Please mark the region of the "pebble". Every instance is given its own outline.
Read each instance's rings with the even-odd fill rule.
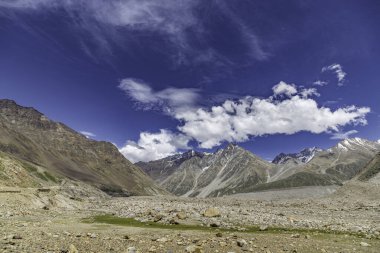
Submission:
[[[68,253],[79,253],[76,247],[72,244],[69,246],[69,250]]]
[[[247,244],[246,240],[242,239],[238,239],[237,241],[237,245],[240,247],[243,247],[247,245]]]
[[[127,253],[136,253],[136,248],[134,247],[130,247],[127,249]]]
[[[369,244],[365,242],[360,242],[360,245],[363,247],[370,247],[370,244]]]
[[[185,251],[189,253],[202,253],[204,252],[202,248],[196,245],[191,245],[187,247],[186,247]]]

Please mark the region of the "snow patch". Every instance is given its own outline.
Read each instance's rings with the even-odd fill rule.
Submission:
[[[338,149],[346,151],[348,151],[348,148],[340,143],[339,142],[337,146],[338,148]]]
[[[202,168],[202,172],[204,172],[208,169],[209,169],[210,166],[205,166],[207,167]]]

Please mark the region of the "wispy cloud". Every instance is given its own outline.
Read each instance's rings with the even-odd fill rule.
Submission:
[[[185,110],[194,107],[199,98],[199,90],[192,88],[175,88],[171,87],[158,91],[154,91],[148,84],[141,80],[137,79],[130,78],[126,78],[121,81],[118,87],[122,90],[133,100],[137,102],[139,106],[144,109],[148,109],[157,108],[162,109],[166,112],[170,113],[174,113],[174,111]]]
[[[87,137],[85,138],[93,138],[97,136],[94,134],[94,133],[86,131],[80,131],[81,134],[85,136]]]
[[[273,95],[267,98],[258,98],[251,96],[242,97],[237,100],[233,100],[227,99],[221,104],[209,107],[199,107],[191,95],[186,110],[177,110],[175,106],[170,108],[170,102],[167,103],[172,113],[170,115],[181,123],[176,127],[181,133],[189,138],[197,141],[202,148],[212,148],[219,145],[224,141],[235,142],[242,142],[247,141],[251,137],[278,134],[294,134],[298,132],[305,131],[317,134],[337,132],[338,134],[340,128],[347,125],[363,125],[367,124],[366,115],[370,112],[370,108],[353,106],[342,107],[335,110],[320,105],[310,96],[319,95],[316,89],[301,89],[293,84],[288,84],[283,81],[273,87]],[[157,99],[157,92],[152,92],[151,88],[146,84],[144,84],[144,94],[149,94],[149,99],[145,96],[136,95],[135,99],[142,103],[148,104]],[[165,95],[164,99],[169,99]]]
[[[215,66],[228,65],[232,63],[226,56],[211,45],[205,42],[207,38],[207,32],[201,16],[198,11],[204,2],[200,0],[127,0],[123,1],[117,0],[39,0],[15,0],[11,1],[0,1],[0,6],[10,10],[26,12],[30,14],[39,15],[43,12],[55,12],[61,10],[65,10],[65,17],[71,19],[71,28],[76,30],[75,34],[80,34],[79,30],[87,34],[78,38],[79,47],[92,59],[102,58],[106,55],[110,56],[114,55],[114,44],[130,53],[129,48],[132,43],[139,39],[135,32],[159,36],[167,44],[166,55],[171,58],[173,63],[177,65],[200,64],[209,63]],[[241,35],[243,41],[247,46],[251,59],[261,60],[266,59],[268,54],[263,50],[258,36],[252,31],[222,2],[215,2],[214,10],[225,13]],[[94,44],[97,48],[93,49]]]
[[[344,84],[347,73],[343,71],[343,69],[341,65],[336,63],[331,65],[330,65],[322,68],[322,72],[325,72],[330,71],[334,73],[335,73],[338,80],[338,86],[343,86]]]
[[[356,130],[352,130],[345,132],[341,132],[333,133],[331,137],[329,138],[332,139],[336,139],[338,140],[347,139],[352,135],[356,134],[359,132]]]
[[[234,23],[238,30],[239,30],[243,40],[244,45],[248,48],[248,54],[254,59],[261,60],[265,60],[269,58],[270,54],[263,49],[263,46],[259,38],[253,30],[247,26],[243,20],[237,15],[234,12],[230,7],[229,9],[228,1],[216,1],[217,7],[221,10],[223,14],[227,16],[232,23]]]
[[[314,82],[313,85],[320,86],[325,86],[329,83],[326,81],[324,81],[318,80]]]

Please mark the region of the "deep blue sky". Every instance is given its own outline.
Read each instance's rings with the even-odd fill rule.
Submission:
[[[371,108],[371,112],[364,114],[368,124],[345,124],[337,130],[329,130],[316,134],[307,130],[291,134],[266,134],[259,136],[249,135],[249,141],[234,140],[244,147],[266,159],[270,159],[280,152],[295,152],[305,147],[316,146],[326,148],[335,144],[334,134],[356,130],[355,136],[376,140],[380,138],[380,74],[379,70],[380,62],[380,0],[293,1],[251,1],[247,0],[231,1],[178,1],[174,0],[152,1],[103,1],[99,0],[91,1],[78,0],[75,4],[65,0],[0,0],[0,98],[14,99],[22,105],[35,107],[52,119],[63,122],[76,130],[92,132],[97,140],[108,140],[122,147],[127,143],[137,146],[140,132],[158,133],[162,128],[174,135],[190,135],[177,129],[185,123],[174,116],[162,111],[177,106],[170,103],[172,93],[158,93],[172,87],[175,94],[188,87],[199,96],[198,100],[190,105],[191,109],[203,107],[205,112],[229,99],[237,100],[247,96],[265,99],[273,94],[272,87],[282,81],[288,84],[295,84],[299,91],[306,88],[316,88],[320,96],[309,97],[317,102],[319,107],[327,107],[334,110],[352,105]],[[145,103],[136,98],[131,90],[118,88],[122,80],[132,80],[151,88],[156,100]],[[340,82],[335,69],[327,68],[337,64],[346,75]],[[199,139],[190,136],[189,146],[198,148]],[[318,80],[326,82],[324,86],[313,85]],[[212,151],[219,145],[213,145]]]

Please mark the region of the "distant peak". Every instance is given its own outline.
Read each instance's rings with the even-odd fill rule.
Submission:
[[[9,105],[15,106],[19,106],[18,105],[14,100],[6,99],[0,99],[0,106],[3,106],[1,107]]]
[[[323,150],[317,147],[312,147],[310,148],[306,148],[302,150],[298,153],[291,153],[289,154],[281,153],[274,158],[272,162],[272,163],[277,164],[283,164],[287,162],[287,161],[291,159],[295,159],[303,163],[308,163],[313,157],[314,159],[315,154]]]
[[[354,150],[362,148],[373,148],[376,146],[376,142],[373,142],[362,138],[356,137],[354,138],[348,138],[341,141],[335,146],[337,149],[346,151],[350,150]]]
[[[0,109],[20,110],[23,111],[30,111],[34,113],[36,113],[40,115],[44,115],[33,107],[28,107],[22,106],[18,104],[14,100],[6,99],[0,99]]]

